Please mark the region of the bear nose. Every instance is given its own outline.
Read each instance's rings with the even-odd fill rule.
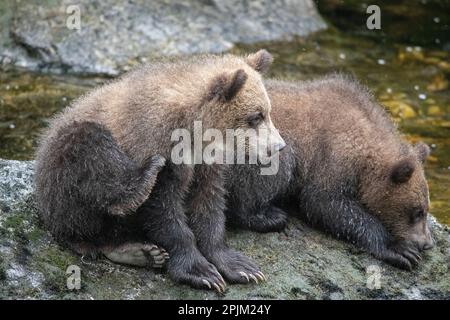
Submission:
[[[430,243],[426,243],[422,246],[422,250],[428,250],[433,248],[434,246],[434,242],[428,242]]]
[[[273,145],[273,153],[272,150],[269,148],[267,151],[269,157],[270,157],[278,152],[282,150],[286,147],[286,143],[284,142],[280,143],[277,143]]]
[[[286,143],[284,142],[280,143],[278,143],[275,145],[275,149],[277,152],[281,151],[286,147]]]

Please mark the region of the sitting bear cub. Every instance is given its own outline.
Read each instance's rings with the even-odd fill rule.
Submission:
[[[272,104],[272,119],[288,145],[280,154],[279,172],[274,176],[261,176],[256,166],[247,165],[235,166],[229,173],[226,186],[228,191],[227,214],[229,222],[251,230],[262,232],[277,231],[285,228],[287,207],[301,214],[309,223],[320,227],[338,237],[349,241],[365,249],[376,257],[400,268],[410,269],[421,260],[420,251],[433,248],[433,240],[426,221],[429,207],[429,197],[427,184],[424,174],[423,165],[429,153],[429,149],[423,142],[412,146],[400,136],[393,122],[385,111],[362,86],[342,76],[332,76],[319,80],[301,83],[294,83],[279,81],[269,81],[265,82]]]
[[[41,142],[37,153],[35,178],[37,201],[42,218],[54,237],[82,254],[102,253],[116,262],[138,265],[161,265],[166,262],[167,255],[163,248],[171,255],[167,263],[168,274],[175,280],[195,287],[213,289],[223,292],[225,284],[224,278],[231,283],[247,283],[251,279],[255,282],[266,279],[253,261],[227,246],[224,239],[225,225],[225,204],[224,171],[227,166],[218,164],[190,163],[175,164],[170,158],[174,143],[171,139],[173,132],[180,129],[192,132],[195,121],[201,121],[203,128],[217,130],[223,133],[229,129],[244,129],[250,127],[255,114],[265,115],[262,124],[267,130],[270,143],[266,144],[267,149],[276,151],[284,147],[285,143],[273,125],[270,116],[270,102],[260,74],[269,67],[273,57],[266,51],[262,50],[247,57],[206,55],[182,60],[157,63],[141,67],[108,84],[97,89],[76,101],[53,119]]]

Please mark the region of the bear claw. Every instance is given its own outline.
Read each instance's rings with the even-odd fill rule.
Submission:
[[[213,286],[218,293],[224,293],[225,289],[225,285],[222,283],[212,283],[212,285],[211,284],[208,280],[204,279],[202,279],[202,282],[209,288],[207,289],[212,289],[212,286]]]
[[[202,281],[210,290],[212,288],[211,285],[206,279],[202,279]]]
[[[212,254],[210,253],[208,257],[212,263],[216,266],[218,270],[225,279],[231,283],[241,283],[243,284],[253,282],[258,283],[266,277],[262,273],[261,275],[259,269],[254,262],[242,254],[226,247],[225,249],[216,251]]]
[[[267,279],[265,275],[260,271],[256,273],[257,277],[262,281],[267,281]]]
[[[153,261],[152,266],[154,268],[162,268],[167,260],[169,259],[169,256],[167,252],[163,249],[153,244],[151,245],[145,245],[142,249],[144,253],[148,258],[148,259]]]
[[[215,289],[218,293],[223,294],[225,291],[226,286],[225,282],[211,282],[207,280],[203,280],[204,283],[207,284],[208,289]]]
[[[244,272],[239,272],[239,273],[242,277],[246,278],[247,282],[251,281],[250,280],[248,275]]]
[[[410,271],[419,264],[422,258],[419,252],[414,244],[408,241],[402,241],[391,245],[383,255],[383,259],[390,264],[402,269]]]
[[[260,283],[259,282],[257,278],[252,274],[249,274],[250,278],[255,281],[256,284]]]
[[[222,293],[222,289],[221,286],[220,288],[218,284],[214,283],[213,284],[214,288],[215,286],[216,291],[219,291],[217,292]]]

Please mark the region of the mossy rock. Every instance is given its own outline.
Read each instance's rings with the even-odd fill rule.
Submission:
[[[32,188],[32,162],[25,162],[0,160],[0,208],[9,208],[0,212],[0,299],[214,299],[425,299],[450,299],[450,259],[449,230],[432,219],[432,227],[436,240],[436,247],[425,255],[422,264],[412,272],[405,272],[380,262],[352,245],[335,239],[309,227],[292,216],[285,232],[264,234],[233,230],[228,231],[228,241],[231,247],[238,249],[254,259],[268,277],[268,282],[246,285],[229,285],[224,295],[219,295],[213,292],[198,290],[172,282],[165,272],[142,268],[135,268],[114,264],[104,259],[88,261],[57,245],[41,227],[33,205]],[[68,266],[79,266],[81,273],[81,286],[79,290],[67,289]],[[374,270],[379,273],[379,287],[371,285],[370,280]]]

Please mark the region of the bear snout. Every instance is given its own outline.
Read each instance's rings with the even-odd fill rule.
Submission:
[[[274,143],[270,148],[267,148],[267,153],[269,157],[270,157],[275,154],[281,151],[286,147],[286,144],[283,139],[282,141]]]
[[[432,240],[431,242],[423,244],[422,248],[420,249],[425,250],[429,250],[433,248],[434,246],[434,241]]]
[[[286,147],[286,143],[283,141],[279,143],[277,143],[275,144],[274,149],[276,152],[280,152],[281,151]]]

